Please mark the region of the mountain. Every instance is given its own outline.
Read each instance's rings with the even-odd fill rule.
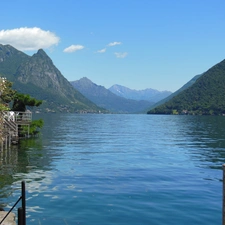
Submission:
[[[20,65],[23,61],[24,62],[30,58],[31,57],[9,45],[1,45],[0,43],[0,74],[4,75],[5,76],[11,81],[15,80],[14,79],[14,75],[17,69]]]
[[[30,95],[35,98],[43,100],[43,104],[38,109],[45,112],[53,111],[70,112],[97,112],[104,109],[99,108],[93,103],[82,95],[79,91],[75,90],[70,83],[61,73],[54,65],[52,61],[45,52],[41,49],[35,54],[31,56],[26,55],[25,53],[21,52],[9,45],[0,45],[0,74],[8,79],[8,80],[13,82],[13,88],[19,92]]]
[[[153,103],[152,103],[148,101],[139,101],[127,99],[116,95],[104,87],[95,84],[90,80],[88,78],[84,77],[77,81],[71,81],[72,86],[82,93],[83,95],[95,103],[95,104],[108,110],[115,113],[136,113],[144,110],[145,109],[150,107]]]
[[[163,104],[167,102],[174,97],[186,89],[193,85],[196,81],[202,74],[201,75],[197,75],[195,76],[189,81],[179,89],[167,97],[156,103],[150,107],[147,111],[151,110],[152,109],[157,107],[158,106]]]
[[[224,90],[225,84],[225,60],[224,60],[212,67],[207,71],[200,76],[191,86],[184,90],[167,102],[149,111],[148,110],[148,114],[184,114],[207,115],[221,115],[225,114],[225,88]]]
[[[126,99],[140,100],[144,100],[152,102],[157,102],[165,98],[171,94],[173,93],[169,91],[160,91],[153,89],[149,88],[144,90],[133,90],[123,86],[116,84],[114,85],[107,90],[109,90],[113,93],[121,97],[128,98]]]

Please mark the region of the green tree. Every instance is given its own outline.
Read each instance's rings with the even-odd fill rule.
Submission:
[[[20,136],[24,136],[29,133],[29,135],[34,136],[35,136],[40,133],[41,128],[43,127],[44,123],[43,119],[38,119],[40,120],[36,120],[32,121],[29,127],[27,126],[22,125],[21,127]],[[28,130],[29,128],[29,131]]]
[[[42,104],[42,101],[34,98],[30,97],[30,95],[18,93],[16,93],[14,97],[13,105],[12,107],[12,111],[14,111],[25,112],[27,106],[33,107],[35,106],[37,107]],[[32,121],[29,127],[29,135],[35,136],[36,135],[40,132],[40,130],[43,126],[44,122],[41,118],[40,120],[36,120]],[[23,136],[28,133],[28,126],[23,126],[22,124],[19,134],[21,136]]]
[[[38,100],[34,98],[30,97],[30,95],[20,94],[22,93],[16,93],[14,97],[13,102],[12,111],[18,111],[25,112],[26,110],[26,106],[31,106],[31,107],[35,106],[37,107],[42,104],[42,101],[40,100]]]
[[[7,78],[0,77],[0,111],[2,111],[9,110],[8,103],[10,103],[14,98],[14,94],[15,96],[16,91],[12,89],[12,83],[7,80],[5,79]]]
[[[9,105],[12,101],[12,105],[13,105],[11,110],[14,111],[25,112],[27,106],[33,107],[34,106],[38,107],[38,106],[42,104],[42,101],[31,97],[28,95],[19,93],[12,89],[12,82],[10,82],[4,78],[0,77],[0,112],[10,110]],[[33,120],[29,126],[29,134],[31,135],[35,135],[40,132],[41,127],[42,128],[44,123],[42,119],[38,120]],[[0,143],[2,139],[3,141],[3,119],[0,113]],[[22,136],[28,132],[28,126],[21,126],[22,130],[21,128],[19,135]]]

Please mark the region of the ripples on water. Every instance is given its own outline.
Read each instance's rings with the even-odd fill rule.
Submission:
[[[52,115],[41,115],[45,120],[45,126],[40,138],[22,142],[20,147],[1,152],[1,199],[5,208],[12,206],[20,195],[20,181],[25,179],[27,190],[27,215],[29,224],[50,224],[53,220],[55,225],[65,223],[70,224],[154,224],[170,224],[174,225],[187,224],[208,225],[221,223],[222,189],[222,174],[221,167],[224,162],[225,132],[225,117],[173,116],[127,115],[89,115],[56,114]]]

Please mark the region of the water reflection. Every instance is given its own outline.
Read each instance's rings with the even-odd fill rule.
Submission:
[[[44,177],[38,172],[33,172],[45,168],[45,165],[48,165],[51,161],[47,155],[46,155],[41,142],[41,139],[37,138],[38,139],[21,140],[19,145],[12,145],[10,148],[0,151],[0,189],[1,187],[0,198],[1,198],[0,207],[5,208],[11,202],[10,197],[15,196],[15,191],[20,189],[20,184],[18,187],[14,187],[14,183],[20,182],[25,179],[28,183],[32,180],[43,180]],[[20,190],[17,194],[20,195]],[[26,177],[29,176],[30,180]]]
[[[197,214],[194,220],[199,218],[199,213],[192,207],[201,208],[206,207],[211,212],[213,207],[208,203],[216,200],[218,205],[221,198],[218,194],[220,187],[216,179],[218,170],[211,170],[211,168],[220,169],[225,157],[223,149],[225,145],[224,138],[225,117],[171,116],[123,115],[88,115],[55,114],[41,116],[45,121],[45,126],[39,138],[21,141],[20,145],[1,153],[1,195],[4,206],[8,208],[13,204],[20,194],[20,180],[26,180],[28,208],[28,217],[35,218],[37,213],[42,215],[49,214],[56,216],[60,212],[62,217],[73,215],[74,211],[83,213],[82,217],[83,221],[91,214],[102,219],[102,215],[106,215],[105,210],[109,204],[114,214],[113,218],[121,218],[125,214],[127,218],[138,213],[137,220],[132,224],[138,224],[138,219],[142,217],[149,220],[149,210],[156,216],[160,210],[166,221],[172,215],[176,218],[181,218],[179,211],[186,201],[185,209]],[[201,194],[204,190],[205,194],[211,193],[205,203],[201,202],[206,197]],[[215,209],[218,218],[219,210],[217,204]],[[104,225],[109,223],[110,219],[106,218]],[[121,210],[121,205],[125,205],[126,210]],[[210,215],[202,210],[202,215]],[[166,201],[168,207],[162,207]],[[151,208],[146,207],[151,201]],[[72,206],[69,211],[66,206]],[[133,204],[138,207],[131,207],[131,203]],[[129,197],[136,197],[135,201]],[[138,212],[134,212],[139,206]],[[185,213],[186,219],[190,219]]]
[[[49,189],[49,187],[52,183],[52,179],[53,181],[54,174],[50,171],[39,170],[35,168],[34,168],[28,173],[18,173],[13,176],[14,180],[14,181],[11,186],[11,187],[14,191],[14,199],[16,195],[19,199],[20,193],[21,180],[25,181],[26,185],[27,198],[26,199],[27,203],[27,207],[28,217],[30,212],[34,212],[39,213],[43,212],[43,210],[39,205],[35,205],[28,203],[31,202],[29,201],[34,202],[33,198],[38,198],[40,193],[47,192]]]
[[[198,162],[196,163],[202,162],[200,166],[205,167],[205,166],[209,167],[213,169],[222,169],[222,164],[225,163],[225,117],[215,116],[183,116],[179,118],[177,116],[178,127],[179,125],[179,131],[184,138],[186,143],[181,143],[182,147],[186,147],[190,154],[191,160]]]
[[[47,114],[35,114],[33,119],[37,119],[44,118],[45,124],[42,133],[36,138],[26,139],[20,141],[19,145],[13,145],[9,148],[2,151],[0,151],[0,195],[0,207],[5,208],[10,208],[10,204],[12,206],[20,195],[21,183],[22,179],[26,182],[27,190],[30,195],[28,200],[36,196],[41,192],[47,189],[55,172],[51,172],[53,160],[58,157],[63,153],[59,151],[52,151],[52,141],[55,137],[55,132],[57,132],[57,127],[63,120],[63,114],[55,114],[51,115]],[[37,210],[36,206],[33,208],[27,211]]]

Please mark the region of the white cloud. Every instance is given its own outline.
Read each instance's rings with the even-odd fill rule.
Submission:
[[[118,52],[113,53],[115,54],[117,58],[124,58],[129,54],[126,52],[120,53]]]
[[[105,53],[106,52],[106,48],[100,50],[98,50],[97,53]]]
[[[18,28],[9,30],[1,30],[0,33],[0,43],[3,44],[9,44],[18,49],[23,51],[28,51],[37,50],[41,48],[46,49],[44,48],[49,48],[54,45],[58,45],[60,38],[58,37],[53,33],[52,32],[43,30],[37,27],[30,28],[26,27],[20,27],[22,28]]]
[[[81,45],[72,45],[68,47],[63,50],[63,52],[70,53],[80,50],[81,50],[85,47]]]
[[[111,47],[112,46],[119,45],[123,44],[120,42],[112,42],[107,45]]]

